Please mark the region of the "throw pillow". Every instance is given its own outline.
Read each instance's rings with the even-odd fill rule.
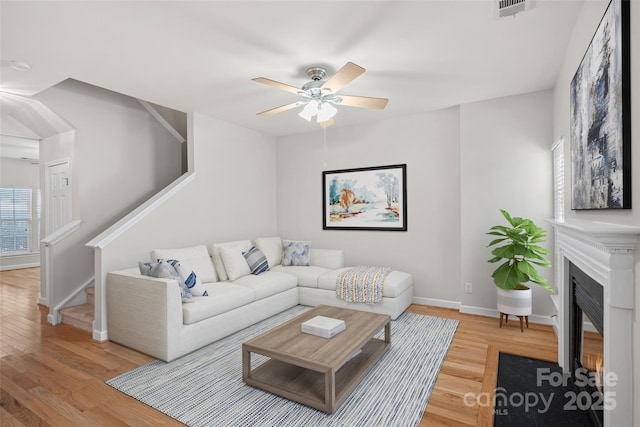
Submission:
[[[225,281],[229,279],[222,258],[220,251],[221,247],[231,247],[240,249],[240,256],[242,251],[246,251],[250,249],[252,245],[249,240],[242,240],[238,241],[233,241],[213,244],[210,248],[210,252],[217,274],[219,281]]]
[[[251,272],[243,255],[243,251],[249,250],[251,246],[243,250],[238,247],[230,247],[224,246],[220,248],[220,255],[224,265],[224,268],[230,281],[232,281],[244,276],[251,274]]]
[[[177,281],[179,285],[181,293],[181,298],[183,302],[192,302],[192,294],[189,289],[181,279],[175,268],[169,263],[163,260],[159,260],[158,262],[139,262],[140,274],[151,277],[160,278],[172,279]]]
[[[190,266],[197,275],[199,280],[204,283],[208,283],[217,282],[218,280],[211,257],[207,248],[205,245],[199,245],[197,246],[180,248],[166,249],[156,249],[151,252],[151,261],[155,261],[158,259],[162,259],[166,260],[171,259],[179,260],[184,263]]]
[[[180,278],[184,284],[194,296],[208,296],[208,292],[206,290],[203,285],[197,277],[194,271],[189,268],[183,263],[178,260],[171,259],[166,261],[172,265],[175,269]]]
[[[283,240],[283,255],[282,266],[310,266],[310,251],[311,241],[297,241]]]
[[[268,270],[269,270],[269,264],[266,257],[260,250],[253,246],[249,251],[242,253],[247,263],[252,274],[257,275]]]
[[[270,267],[271,268],[281,264],[282,260],[283,252],[283,243],[281,237],[264,237],[260,238],[255,238],[255,247],[261,251],[266,257]]]

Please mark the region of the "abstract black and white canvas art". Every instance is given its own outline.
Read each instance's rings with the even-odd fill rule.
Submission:
[[[571,126],[572,210],[599,209],[631,209],[630,123],[629,110],[630,101],[629,78],[630,71],[629,50],[629,0],[612,0],[605,13],[571,83]]]

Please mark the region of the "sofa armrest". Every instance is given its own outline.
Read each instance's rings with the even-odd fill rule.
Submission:
[[[344,267],[344,251],[336,249],[319,249],[311,248],[310,253],[310,265],[326,268],[332,270],[338,269]]]
[[[175,341],[183,325],[182,310],[182,303],[179,285],[176,280],[149,277],[141,275],[137,269],[121,270],[107,273],[107,322],[109,339],[147,354],[163,360],[170,360],[172,351],[171,344]]]

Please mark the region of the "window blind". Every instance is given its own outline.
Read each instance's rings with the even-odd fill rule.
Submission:
[[[32,190],[29,188],[0,188],[0,253],[4,254],[26,252],[30,252],[31,248],[32,214]]]
[[[557,220],[564,220],[564,197],[565,193],[564,188],[564,138],[560,138],[552,147],[553,159],[553,166],[554,198],[554,218]]]

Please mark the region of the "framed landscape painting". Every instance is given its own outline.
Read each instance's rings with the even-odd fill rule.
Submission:
[[[407,231],[406,168],[406,164],[394,165],[340,170],[328,171],[323,171],[323,230],[370,230]]]
[[[609,5],[573,78],[570,86],[571,122],[570,126],[571,140],[572,208],[576,210],[603,209],[631,209],[631,166],[630,103],[630,55],[629,0],[612,0]]]

